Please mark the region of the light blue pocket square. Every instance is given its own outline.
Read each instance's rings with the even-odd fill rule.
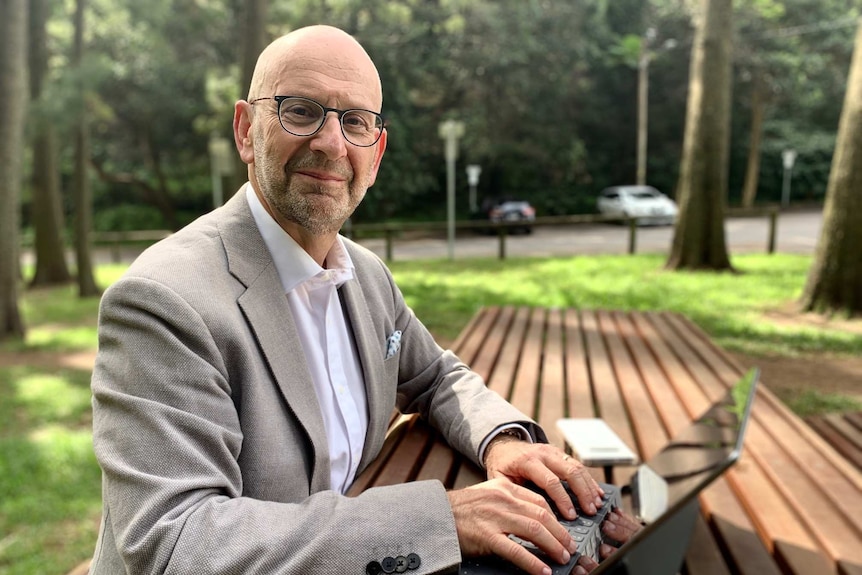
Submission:
[[[396,330],[388,337],[387,344],[385,359],[388,359],[393,356],[399,351],[401,344],[401,339],[402,333],[400,330]]]

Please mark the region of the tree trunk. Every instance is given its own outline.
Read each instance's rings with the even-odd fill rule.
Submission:
[[[36,267],[30,286],[64,284],[70,282],[71,278],[66,259],[64,236],[64,222],[60,189],[57,145],[54,127],[50,119],[41,114],[32,119],[35,129],[32,145],[33,155],[32,178],[32,219],[35,230],[35,245]],[[50,12],[48,0],[32,0],[30,4],[30,87],[31,101],[38,102],[42,96],[44,83],[48,68],[48,55],[46,27]]]
[[[732,9],[732,0],[704,0],[692,51],[684,144],[677,193],[680,204],[680,212],[675,229],[672,250],[666,265],[670,269],[702,269],[725,270],[731,268],[726,248],[724,232],[724,210],[727,196],[730,123]]]
[[[90,146],[87,115],[88,102],[83,80],[81,80],[81,106],[74,132],[74,171],[73,180],[76,218],[75,227],[75,243],[79,297],[92,297],[100,294],[93,275],[92,255],[90,237],[92,226],[92,195],[89,171]],[[84,15],[86,8],[86,0],[77,0],[74,18],[74,32],[73,65],[80,70],[84,49],[83,35],[84,29]]]
[[[0,49],[0,130],[0,340],[23,337],[25,333],[24,323],[18,306],[20,265],[18,256],[19,250],[20,203],[24,141],[24,127],[27,104],[27,72],[26,68],[27,40],[27,0],[1,0],[0,5],[0,36],[3,40]]]
[[[743,207],[749,208],[753,207],[759,182],[762,130],[765,106],[765,99],[763,95],[763,83],[757,74],[752,83],[752,106],[747,166],[743,188],[742,203]]]
[[[265,29],[269,0],[248,0],[240,7],[242,26],[240,30],[241,45],[239,58],[241,74],[240,97],[246,99],[249,95],[249,90],[254,69],[259,55],[269,42]],[[248,180],[248,167],[241,159],[238,154],[234,154],[233,177],[228,179],[232,179],[234,184],[228,192],[232,193]],[[262,95],[254,95],[258,98]]]
[[[857,30],[854,50],[827,190],[822,229],[815,257],[801,301],[804,310],[830,313],[843,312],[850,316],[862,316],[862,206],[862,18]]]

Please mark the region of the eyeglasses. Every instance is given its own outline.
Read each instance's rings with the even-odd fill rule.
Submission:
[[[307,137],[316,134],[323,126],[329,112],[335,112],[339,120],[342,133],[347,142],[359,147],[370,147],[377,143],[381,136],[384,126],[384,117],[380,114],[366,109],[355,109],[341,110],[334,108],[328,108],[309,98],[294,96],[275,96],[253,99],[250,104],[265,100],[276,100],[278,107],[277,112],[281,126],[287,132],[295,136]]]

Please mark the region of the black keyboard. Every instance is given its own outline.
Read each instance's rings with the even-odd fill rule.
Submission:
[[[569,575],[582,555],[586,555],[599,563],[599,548],[602,542],[601,525],[608,513],[620,506],[620,489],[614,485],[602,483],[599,484],[605,493],[603,505],[594,516],[585,514],[564,481],[564,486],[572,498],[578,517],[574,520],[565,519],[560,515],[554,502],[541,490],[533,486],[528,486],[545,497],[560,522],[569,532],[578,544],[578,550],[566,565],[561,565],[531,543],[511,534],[511,539],[519,543],[545,563],[551,567],[553,575]],[[518,575],[526,573],[516,566],[498,557],[465,558],[460,567],[459,575]]]

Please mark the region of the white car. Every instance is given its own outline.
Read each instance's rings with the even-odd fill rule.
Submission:
[[[678,207],[672,199],[650,186],[634,185],[608,187],[602,191],[597,201],[597,206],[600,213],[607,216],[615,216],[627,218],[637,218],[639,224],[670,225],[674,223],[678,213]]]

